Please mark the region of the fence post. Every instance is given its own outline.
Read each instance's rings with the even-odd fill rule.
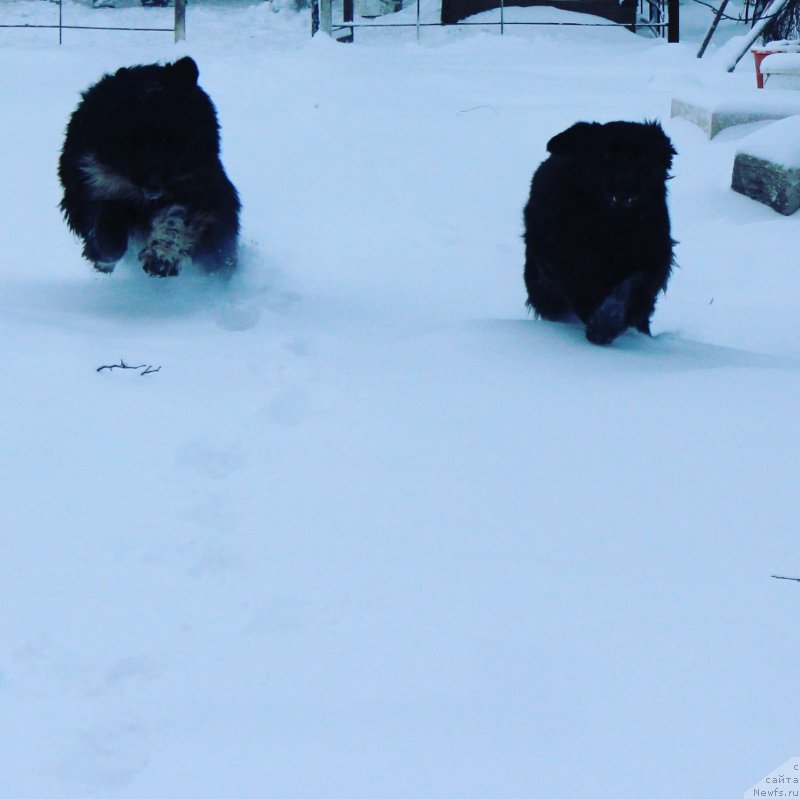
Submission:
[[[185,21],[186,11],[186,0],[175,0],[174,37],[175,42],[183,41],[186,37],[186,25]]]
[[[58,8],[59,16],[58,14],[59,24],[59,45],[63,44],[62,43],[62,28],[63,24],[62,17],[63,16],[62,9],[62,0],[58,0]]]
[[[325,33],[331,36],[332,28],[332,7],[331,0],[311,0],[311,34],[313,38],[320,30]]]
[[[668,0],[668,18],[667,39],[668,43],[679,43],[680,13],[679,8],[679,0]]]
[[[343,0],[343,22],[345,23],[354,21],[354,0]],[[350,27],[350,32],[342,36],[337,35],[337,41],[344,43],[352,43],[354,40],[354,27]]]
[[[330,36],[332,33],[332,0],[320,0],[319,23],[320,30]]]

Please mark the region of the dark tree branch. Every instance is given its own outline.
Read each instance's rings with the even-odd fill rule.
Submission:
[[[800,582],[800,578],[781,576],[776,575],[772,575],[772,578],[777,579],[793,581]]]
[[[749,22],[750,20],[745,16],[741,14],[734,16],[723,13],[720,13],[719,18],[736,22]],[[719,13],[717,8],[711,2],[704,2],[704,0],[693,0],[697,3],[710,9],[715,12]],[[764,19],[769,19],[778,16],[779,12],[772,14],[762,14],[757,17],[757,21]]]

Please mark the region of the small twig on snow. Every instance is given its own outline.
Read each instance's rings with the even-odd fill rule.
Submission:
[[[119,364],[105,365],[98,367],[96,371],[100,372],[106,369],[110,371],[117,368],[126,369],[138,369],[145,368],[145,365],[133,366],[126,364],[122,358]]]
[[[488,105],[478,105],[480,106],[460,110],[456,113],[459,114],[469,113],[478,110],[491,110],[496,115],[500,115],[498,110],[492,106]]]
[[[120,359],[120,364],[102,365],[95,370],[99,373],[104,370],[114,371],[114,369],[145,370],[139,373],[142,376],[160,371],[161,367],[159,366],[154,368],[150,365],[143,364],[134,366],[126,364],[123,359]]]

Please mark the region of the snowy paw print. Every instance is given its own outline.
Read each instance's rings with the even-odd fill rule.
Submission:
[[[149,660],[143,657],[128,656],[119,658],[110,664],[102,676],[101,689],[109,691],[124,689],[129,685],[148,681],[153,678],[154,674],[152,665]]]
[[[238,444],[223,445],[202,441],[192,441],[181,447],[178,452],[178,461],[203,476],[221,481],[245,466],[245,458]]]
[[[302,388],[288,388],[275,395],[266,406],[266,417],[273,423],[284,426],[295,426],[300,424],[308,417],[310,408],[310,398],[308,392]]]
[[[128,787],[139,773],[145,769],[149,761],[147,737],[140,725],[128,719],[112,719],[79,733],[68,747],[57,770],[60,775],[79,786],[89,795],[107,795],[109,791],[120,791]]]
[[[216,322],[219,327],[225,330],[238,332],[249,330],[256,326],[261,316],[261,311],[255,304],[232,304],[222,307],[217,311]]]

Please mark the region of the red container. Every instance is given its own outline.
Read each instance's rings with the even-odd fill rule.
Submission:
[[[751,50],[753,54],[755,62],[756,79],[758,88],[764,88],[764,77],[761,71],[761,64],[764,58],[771,54],[780,53],[796,53],[800,52],[800,40],[781,40],[772,42],[761,48],[755,48]]]
[[[777,49],[759,48],[751,49],[755,62],[755,67],[757,88],[762,89],[764,86],[764,77],[760,69],[763,59],[769,55],[782,51]]]

